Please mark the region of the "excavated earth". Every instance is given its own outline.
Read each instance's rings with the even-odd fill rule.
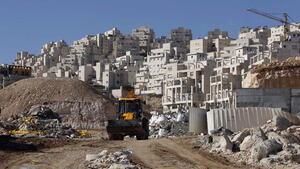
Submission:
[[[276,62],[265,64],[264,64],[257,66],[250,71],[247,75],[242,84],[243,88],[299,88],[300,86],[300,57],[292,57],[280,62]]]
[[[104,122],[109,119],[114,119],[116,110],[112,101],[99,94],[94,88],[83,82],[75,79],[61,78],[29,78],[17,82],[0,90],[0,96],[1,118],[7,119],[13,116],[17,116],[29,110],[33,105],[48,105],[53,111],[58,113],[62,119],[62,122],[72,125],[73,128],[86,129],[98,129],[104,126]]]

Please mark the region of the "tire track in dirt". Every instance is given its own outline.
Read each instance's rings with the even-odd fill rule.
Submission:
[[[206,169],[211,168],[233,168],[233,167],[225,165],[215,160],[208,159],[197,152],[193,152],[176,143],[170,139],[151,139],[153,140],[141,141],[131,141],[127,148],[134,148],[134,157],[138,160],[137,163],[143,163],[141,164],[147,168],[160,169],[164,168],[168,168],[172,169],[177,168]]]

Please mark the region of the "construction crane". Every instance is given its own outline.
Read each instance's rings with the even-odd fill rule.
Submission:
[[[287,34],[290,30],[289,27],[289,25],[293,25],[294,26],[299,27],[299,25],[291,23],[288,22],[288,17],[289,17],[287,13],[283,13],[283,15],[284,19],[279,18],[271,15],[267,13],[259,11],[255,9],[250,8],[248,9],[247,10],[247,11],[252,12],[259,15],[264,16],[271,19],[276,20],[282,23],[284,27],[284,39],[286,39],[287,35]]]

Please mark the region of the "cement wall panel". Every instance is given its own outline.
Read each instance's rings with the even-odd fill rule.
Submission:
[[[256,107],[248,107],[247,108],[243,108],[221,109],[214,109],[207,112],[207,126],[208,132],[209,134],[211,130],[214,130],[220,127],[224,127],[233,131],[238,131],[242,130],[246,128],[256,127],[260,126],[264,124],[269,120],[270,120],[276,115],[281,115],[289,119],[294,119],[292,118],[296,117],[288,113],[282,112],[280,108],[276,108]],[[299,122],[300,124],[300,119]]]

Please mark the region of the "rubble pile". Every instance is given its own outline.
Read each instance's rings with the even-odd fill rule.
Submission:
[[[1,117],[7,119],[16,116],[21,116],[25,112],[29,111],[32,106],[37,105],[46,105],[60,116],[62,122],[72,125],[73,128],[80,129],[102,129],[104,126],[104,122],[110,119],[116,119],[115,114],[109,112],[116,112],[115,107],[112,101],[104,96],[88,84],[82,81],[76,79],[62,78],[28,78],[17,82],[0,90],[0,101]]]
[[[255,166],[257,165],[269,168],[275,168],[273,167],[283,168],[287,167],[292,168],[297,168],[300,164],[300,124],[294,124],[282,116],[274,116],[274,118],[259,128],[248,128],[236,133],[224,132],[226,130],[218,130],[221,132],[216,132],[212,135],[198,136],[202,138],[194,142],[194,146],[207,151],[221,155],[241,164],[245,164]]]
[[[46,106],[37,105],[32,107],[29,111],[23,114],[22,117],[16,118],[12,118],[8,120],[14,127],[16,129],[8,131],[10,134],[14,134],[22,136],[38,136],[54,138],[71,138],[80,136],[80,133],[78,132],[70,126],[62,123],[60,118],[59,115]]]
[[[243,88],[299,88],[300,86],[300,80],[298,80],[300,75],[300,58],[299,56],[297,57],[292,57],[280,62],[274,62],[266,64],[259,65],[255,67],[248,73],[246,78],[244,79],[242,83]]]
[[[0,122],[0,135],[7,135],[8,133],[9,132],[5,129],[7,128],[5,127],[3,122],[1,120]]]
[[[128,150],[111,153],[107,153],[109,152],[106,150],[104,150],[98,154],[87,154],[86,156],[86,160],[85,167],[91,169],[141,169],[141,167],[133,163],[132,164],[131,157],[133,152],[132,150]]]
[[[184,136],[189,134],[188,131],[188,116],[184,113],[165,113],[161,114],[156,112],[151,112],[152,116],[150,120],[149,121],[149,133],[150,137],[155,138],[161,137],[180,136]]]

